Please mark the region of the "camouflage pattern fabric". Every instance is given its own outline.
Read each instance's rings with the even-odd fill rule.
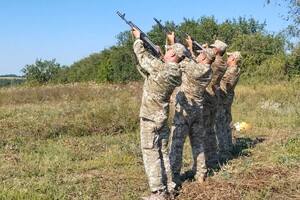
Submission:
[[[170,97],[174,89],[181,84],[181,72],[179,64],[175,63],[165,63],[148,53],[144,48],[142,40],[138,39],[134,42],[133,48],[140,65],[148,74],[143,85],[143,92],[140,113],[140,129],[141,145],[145,169],[148,179],[150,188],[152,192],[166,189],[172,183],[171,180],[169,157],[167,150],[169,135],[170,131],[167,125],[167,120],[169,112],[169,107]]]
[[[215,130],[216,114],[218,109],[219,103],[219,88],[220,82],[226,70],[226,64],[223,60],[221,56],[218,56],[212,64],[211,66],[212,70],[212,78],[206,89],[204,93],[204,103],[203,114],[205,133],[204,143],[205,151],[206,162],[207,168],[212,168],[218,164],[218,156],[217,154],[218,150],[217,139]]]
[[[216,127],[216,131],[218,144],[219,152],[219,160],[221,164],[232,158],[232,152],[231,154],[233,144],[232,143],[232,136],[230,124],[232,119],[230,107],[223,105],[224,106],[220,106],[217,112],[216,117],[216,122],[217,120]]]
[[[219,88],[220,84],[220,82],[222,78],[225,73],[227,66],[225,62],[220,55],[215,58],[215,60],[211,65],[212,73],[212,77],[210,82],[206,88],[206,90],[209,94],[214,95],[216,94]],[[213,106],[215,106],[215,103],[213,103]]]
[[[170,166],[169,162],[169,155],[167,150],[169,138],[169,132],[170,134],[169,128],[166,122],[162,124],[155,122],[145,118],[140,118],[140,122],[141,132],[140,130],[141,145],[145,170],[147,175],[150,188],[152,192],[165,190],[168,187],[172,187]]]
[[[239,79],[241,72],[237,65],[236,66],[228,67],[220,83],[220,102],[218,111],[216,117],[216,132],[218,141],[219,151],[219,158],[221,162],[224,162],[232,157],[231,153],[233,144],[232,143],[232,131],[230,125],[232,119],[231,108],[234,98],[234,89]]]
[[[204,130],[204,144],[206,163],[207,168],[212,168],[218,164],[218,156],[217,154],[218,150],[217,139],[215,129],[215,125],[216,115],[218,108],[219,96],[219,92],[213,95],[211,95],[207,92],[205,92],[204,97],[205,98],[204,103],[205,101],[203,108],[203,118],[204,122],[203,126]]]
[[[181,171],[182,163],[183,147],[187,136],[189,136],[192,149],[193,159],[194,160],[193,169],[196,175],[195,178],[201,181],[206,173],[205,159],[203,143],[204,138],[202,113],[203,105],[203,93],[207,85],[211,79],[211,72],[210,65],[198,64],[193,60],[186,59],[181,62],[182,70],[182,83],[175,99],[175,110],[172,127],[172,141],[170,155],[170,160],[173,178],[173,182],[177,185],[181,185],[180,175]]]

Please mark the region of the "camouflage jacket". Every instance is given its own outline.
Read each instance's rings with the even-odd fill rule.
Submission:
[[[193,104],[195,103],[198,105],[202,105],[203,101],[203,94],[205,90],[206,86],[207,86],[211,79],[211,74],[212,72],[209,64],[197,64],[194,60],[190,59],[184,59],[180,64],[182,67],[182,83],[180,87],[180,90],[182,94],[183,92],[186,99],[186,100],[189,104]],[[180,101],[178,98],[175,100]],[[179,103],[184,103],[182,102],[176,102]]]
[[[145,70],[148,74],[145,80],[143,87],[143,93],[140,112],[140,116],[157,122],[162,122],[167,119],[169,112],[169,107],[170,97],[173,92],[175,88],[181,84],[181,77],[182,73],[179,64],[171,62],[165,63],[161,60],[153,56],[145,50],[142,40],[138,39],[134,42],[133,48],[141,68]]]
[[[225,73],[227,65],[226,64],[223,60],[222,57],[218,56],[214,62],[213,62],[211,66],[212,72],[212,78],[210,82],[206,88],[206,90],[209,94],[214,95],[215,95],[217,90],[218,90],[220,83],[220,82],[222,78]]]
[[[227,66],[225,62],[223,60],[221,56],[218,56],[211,66],[212,72],[212,78],[210,82],[206,88],[206,90],[204,93],[204,103],[207,107],[208,106],[214,107],[218,105],[219,97],[218,89],[219,89],[221,79],[225,73]]]
[[[237,83],[238,83],[241,72],[240,68],[236,65],[237,66],[228,67],[220,83],[220,103],[226,105],[230,106],[232,104],[234,96],[234,90]]]

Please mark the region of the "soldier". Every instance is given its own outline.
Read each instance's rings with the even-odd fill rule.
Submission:
[[[193,161],[193,171],[195,174],[196,181],[203,182],[206,174],[205,158],[203,144],[203,121],[202,114],[203,104],[202,106],[203,98],[203,93],[207,85],[211,79],[211,70],[210,66],[216,56],[212,49],[208,48],[201,51],[196,60],[187,58],[179,64],[182,66],[182,83],[175,98],[175,110],[172,127],[172,141],[170,155],[170,160],[172,172],[172,179],[175,184],[175,189],[180,188],[181,186],[181,182],[180,175],[182,164],[183,147],[187,136],[189,136],[192,149]],[[186,39],[190,49],[192,49],[192,41],[190,37]]]
[[[212,72],[212,78],[206,89],[204,93],[203,114],[204,125],[205,133],[205,139],[204,144],[206,161],[206,165],[208,169],[210,169],[217,166],[219,162],[218,161],[218,157],[217,153],[218,151],[217,140],[215,130],[216,115],[219,103],[219,89],[220,82],[226,70],[226,62],[221,59],[226,50],[227,44],[217,39],[216,41],[208,47],[211,47],[216,54],[215,61],[211,64]]]
[[[169,107],[170,97],[174,89],[181,84],[181,77],[182,73],[178,63],[184,60],[186,48],[182,45],[177,43],[168,46],[165,54],[163,60],[155,57],[146,51],[140,38],[140,31],[134,28],[133,28],[132,32],[135,39],[133,46],[134,51],[141,67],[148,73],[143,86],[143,93],[140,112],[140,129],[141,145],[145,170],[147,175],[150,188],[152,193],[149,197],[142,199],[156,199],[158,200],[168,198],[169,194],[168,188],[171,184],[171,176],[169,158],[167,150],[169,135],[169,129],[167,122],[169,111]],[[172,44],[174,40],[174,33],[166,35]]]
[[[239,79],[241,72],[240,68],[238,67],[238,63],[242,57],[240,51],[234,51],[236,52],[227,53],[228,57],[227,58],[227,69],[220,83],[220,100],[219,107],[216,118],[216,132],[218,140],[219,152],[219,158],[221,164],[232,158],[232,133],[230,125],[231,121],[232,121],[231,108],[234,98],[234,89]]]

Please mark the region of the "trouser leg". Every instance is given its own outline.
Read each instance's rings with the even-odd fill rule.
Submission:
[[[206,166],[209,168],[211,168],[217,165],[218,163],[218,154],[217,156],[218,148],[217,139],[215,130],[216,110],[208,107],[204,107],[203,111],[204,131],[204,148],[206,160]]]
[[[170,160],[172,175],[172,179],[176,186],[180,186],[181,184],[180,176],[182,164],[183,148],[187,134],[188,130],[188,126],[186,125],[184,117],[180,115],[180,113],[175,112],[175,115],[173,119],[172,134],[172,140],[170,154]]]
[[[232,140],[230,124],[230,119],[231,117],[225,108],[221,106],[218,111],[217,113],[216,122],[216,130],[218,142],[219,152],[219,156],[220,162],[224,162],[231,158],[232,142]]]
[[[159,127],[157,123],[147,119],[141,118],[140,122],[141,128],[141,133],[140,131],[141,139],[141,147],[142,151],[145,170],[147,175],[150,188],[152,192],[166,189],[166,180],[167,172],[165,171],[170,171],[168,165],[168,157],[166,148],[168,141],[168,137],[169,135],[164,127]],[[165,130],[161,135],[159,131],[162,130],[160,129]]]
[[[207,170],[205,161],[204,146],[204,138],[203,119],[200,117],[195,120],[190,129],[190,140],[192,151],[193,159],[194,161],[193,170],[195,173],[195,177],[197,181],[202,182],[203,182],[206,175]]]
[[[163,184],[167,186],[168,188],[166,189],[172,188],[172,177],[170,163],[168,148],[170,130],[166,122],[163,127],[159,132],[160,135],[159,146],[161,146],[161,151],[159,151],[160,155],[160,156],[162,159],[161,166],[163,174],[162,178]]]

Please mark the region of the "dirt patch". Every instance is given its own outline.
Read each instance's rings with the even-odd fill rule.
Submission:
[[[182,188],[181,193],[178,197],[179,200],[220,200],[218,199],[227,200],[254,199],[300,199],[300,178],[297,174],[300,168],[295,169],[281,168],[279,167],[275,168],[269,167],[271,168],[253,170],[252,172],[246,174],[242,174],[238,175],[238,178],[233,179],[224,181],[222,180],[214,180],[214,177],[208,178],[209,179],[202,184],[194,182],[188,182],[184,183]]]

